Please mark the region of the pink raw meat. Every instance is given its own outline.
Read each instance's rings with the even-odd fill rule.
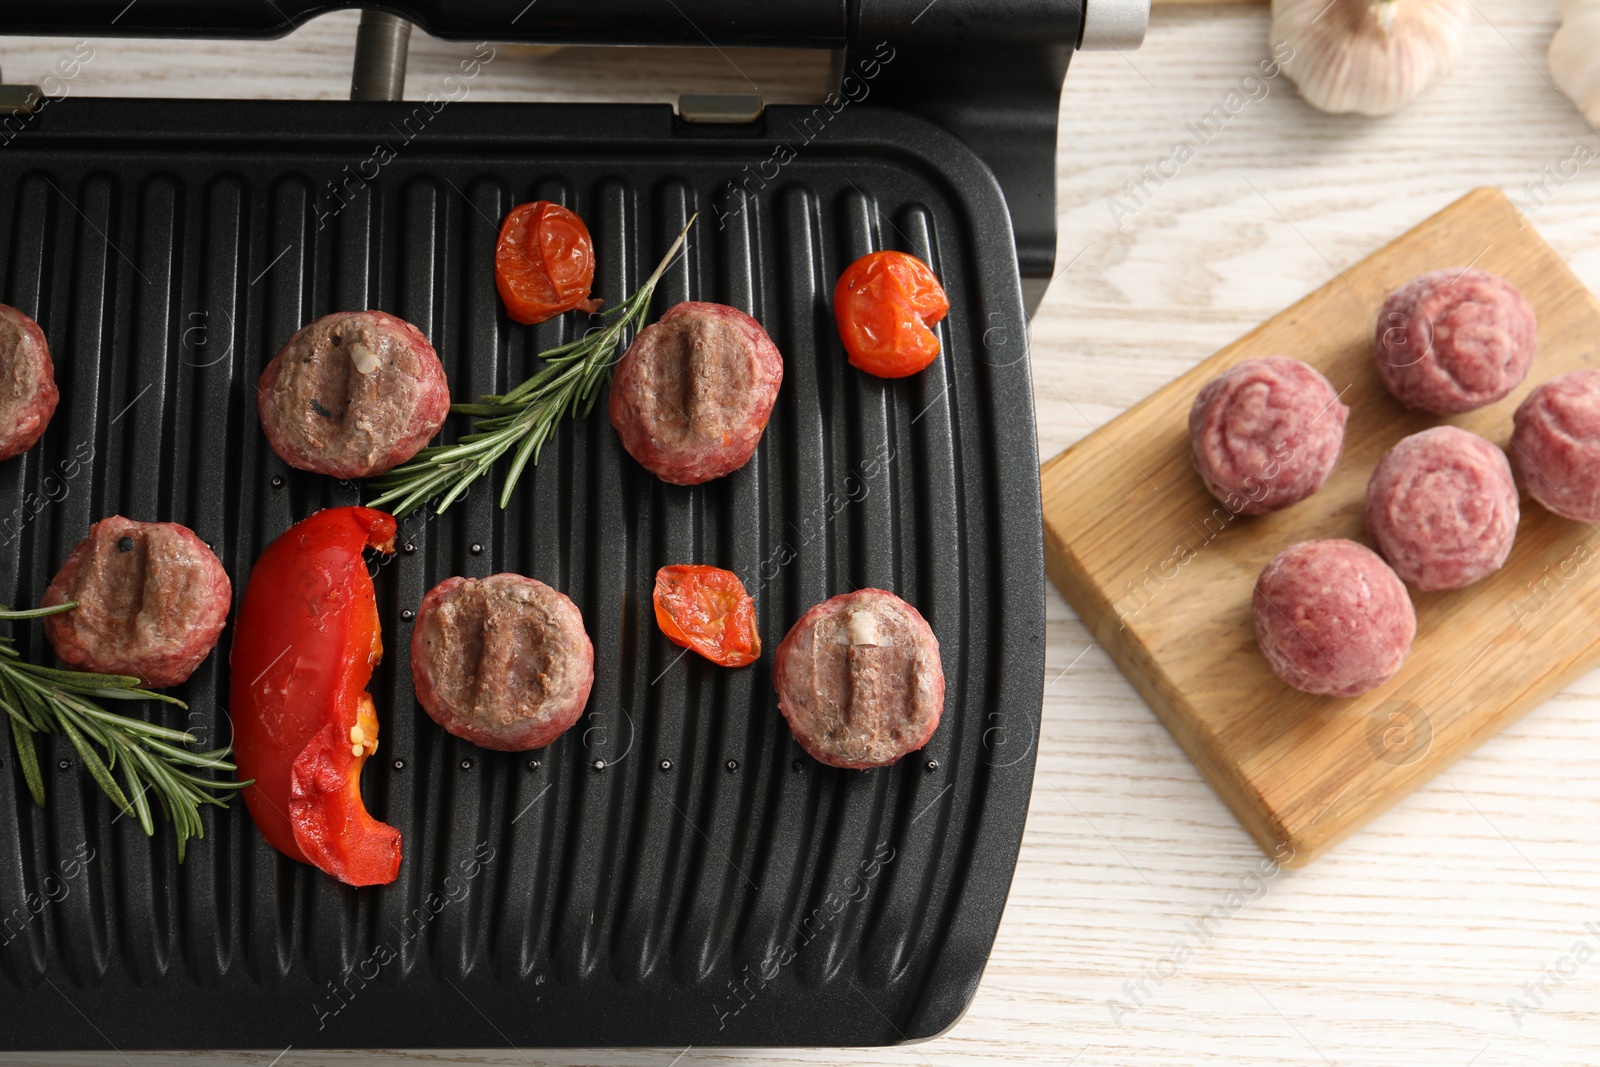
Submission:
[[[1465,413],[1505,397],[1526,377],[1537,347],[1537,321],[1534,311],[1521,292],[1507,280],[1480,269],[1454,269],[1420,275],[1392,294],[1382,307],[1376,327],[1375,346],[1378,370],[1390,392],[1406,406],[1442,415]]]
[[[1194,401],[1189,419],[1194,464],[1210,492],[1236,514],[1257,515],[1279,510],[1310,496],[1322,486],[1340,456],[1349,411],[1325,377],[1304,362],[1282,357],[1247,359],[1204,385]]]
[[[1516,474],[1531,496],[1554,513],[1573,520],[1589,522],[1600,520],[1600,369],[1581,369],[1557,377],[1535,388],[1516,410],[1509,454]]]
[[[1288,685],[1315,695],[1352,697],[1385,683],[1398,671],[1409,651],[1416,631],[1416,616],[1403,582],[1376,553],[1346,538],[1300,542],[1287,548],[1266,565],[1257,581],[1253,601],[1254,626],[1259,646],[1273,672]]]
[[[1456,589],[1466,587],[1500,568],[1512,548],[1519,518],[1519,495],[1505,453],[1484,438],[1454,426],[1440,426],[1403,438],[1381,461],[1369,482],[1366,506],[1366,525],[1380,552],[1401,578],[1422,590]]]

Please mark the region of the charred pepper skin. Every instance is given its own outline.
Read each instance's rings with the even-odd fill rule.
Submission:
[[[252,570],[238,614],[230,657],[233,746],[240,780],[255,779],[242,793],[255,823],[268,843],[293,859],[313,865],[353,886],[388,884],[397,878],[401,858],[400,833],[368,814],[360,794],[361,767],[377,748],[379,722],[367,686],[383,650],[373,584],[363,554],[366,548],[392,554],[397,523],[390,514],[363,507],[339,507],[322,510],[290,528],[267,548]]]

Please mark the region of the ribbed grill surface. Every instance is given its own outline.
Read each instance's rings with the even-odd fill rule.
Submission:
[[[930,126],[864,108],[843,112],[774,179],[728,195],[786,140],[790,109],[771,109],[758,136],[684,133],[663,109],[456,106],[422,137],[401,144],[392,107],[60,101],[0,152],[0,300],[39,318],[54,351],[63,402],[41,446],[0,469],[0,597],[33,605],[72,545],[104,515],[185,522],[216,548],[241,594],[253,560],[288,525],[322,507],[362,502],[363,487],[288,469],[265,445],[253,402],[260,369],[297,327],[331,311],[379,307],[416,323],[440,351],[456,400],[509,386],[535,370],[534,353],[573,337],[573,316],[529,329],[505,318],[492,279],[497,223],[513,204],[543,197],[585,217],[597,244],[596,294],[612,301],[633,289],[696,210],[688,253],[661,281],[654,312],[687,298],[731,303],[761,320],[785,356],[785,382],[763,443],[745,470],[696,489],[664,485],[624,454],[604,412],[567,422],[502,512],[484,483],[443,516],[403,522],[398,556],[375,567],[386,652],[372,685],[383,734],[363,784],[369,808],[403,832],[404,864],[395,886],[358,892],[276,854],[256,834],[241,804],[213,814],[181,867],[168,832],[149,840],[102,797],[65,742],[47,747],[49,807],[33,807],[9,749],[0,758],[0,1047],[104,1047],[85,1016],[117,1047],[882,1043],[939,1032],[966,1006],[993,939],[1025,817],[1039,709],[1043,616],[1037,471],[1024,332],[1004,204],[971,154]],[[443,733],[414,701],[406,610],[440,579],[500,571],[540,577],[576,600],[596,648],[596,682],[585,720],[546,751],[490,753]],[[770,653],[807,606],[865,585],[892,589],[922,610],[940,639],[948,691],[944,722],[925,751],[886,771],[838,772],[804,757],[776,709]],[[929,260],[952,296],[942,358],[926,373],[898,383],[847,367],[831,319],[831,285],[851,259],[888,246]],[[664,641],[649,598],[656,567],[682,561],[731,567],[755,593],[766,657],[750,669],[723,671]],[[163,720],[225,741],[229,630]],[[385,136],[398,150],[370,181],[359,166]],[[28,656],[49,660],[38,626],[16,631]],[[46,879],[88,848],[94,857],[71,877]]]

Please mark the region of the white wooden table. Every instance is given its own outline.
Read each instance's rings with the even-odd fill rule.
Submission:
[[[1592,676],[1516,725],[1309,869],[1260,877],[1261,855],[1053,590],[1044,717],[1032,811],[1008,911],[985,979],[968,1015],[944,1038],[914,1047],[856,1052],[656,1050],[546,1053],[493,1047],[467,1053],[306,1053],[299,1049],[192,1057],[206,1063],[365,1064],[406,1061],[560,1065],[867,1064],[1431,1065],[1600,1064],[1600,677]],[[1041,454],[1051,455],[1470,188],[1488,183],[1517,196],[1599,139],[1548,81],[1543,52],[1556,23],[1557,0],[1477,0],[1465,61],[1452,79],[1391,120],[1336,119],[1307,109],[1284,78],[1273,79],[1173,176],[1135,205],[1122,189],[1169,156],[1191,122],[1236,89],[1267,54],[1264,8],[1227,6],[1159,9],[1143,51],[1079,56],[1064,91],[1059,169],[1061,269],[1034,323],[1033,351]],[[82,94],[345,97],[355,19],[340,14],[272,44],[95,42],[95,57],[70,84]],[[507,53],[472,84],[472,99],[672,99],[679,89],[746,91],[750,72],[770,100],[804,99],[822,91],[827,60],[805,53],[629,52],[575,49],[539,57]],[[1542,193],[1533,221],[1592,287],[1600,287],[1600,160]],[[71,50],[73,41],[0,39],[0,63],[13,81],[37,75]],[[471,47],[415,39],[407,95],[422,97]],[[103,1054],[13,1056],[14,1064],[153,1063],[188,1058],[107,1052]],[[1133,211],[1114,220],[1107,198],[1120,194]],[[1211,915],[1203,943],[1190,929]]]

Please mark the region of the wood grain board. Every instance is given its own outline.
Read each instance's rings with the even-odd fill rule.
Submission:
[[[1500,192],[1484,188],[1462,199],[1065,451],[1042,467],[1047,555],[1050,577],[1262,848],[1286,866],[1300,866],[1600,661],[1600,596],[1594,527],[1559,519],[1525,497],[1516,544],[1503,570],[1466,590],[1413,594],[1419,630],[1410,658],[1392,681],[1356,699],[1303,695],[1274,678],[1255,645],[1251,614],[1252,583],[1267,561],[1294,541],[1345,536],[1368,543],[1362,519],[1367,478],[1380,458],[1400,437],[1451,421],[1504,447],[1516,405],[1535,385],[1567,370],[1599,363],[1600,304]],[[1322,492],[1277,514],[1255,518],[1232,515],[1208,494],[1192,467],[1185,417],[1202,383],[1244,359],[1272,355],[1299,357],[1325,373],[1351,409],[1343,456]],[[1539,350],[1529,377],[1508,399],[1448,420],[1405,409],[1385,391],[1374,365],[1370,338],[1384,296],[1420,272],[1470,265],[1502,275],[1523,289],[1539,316]]]

